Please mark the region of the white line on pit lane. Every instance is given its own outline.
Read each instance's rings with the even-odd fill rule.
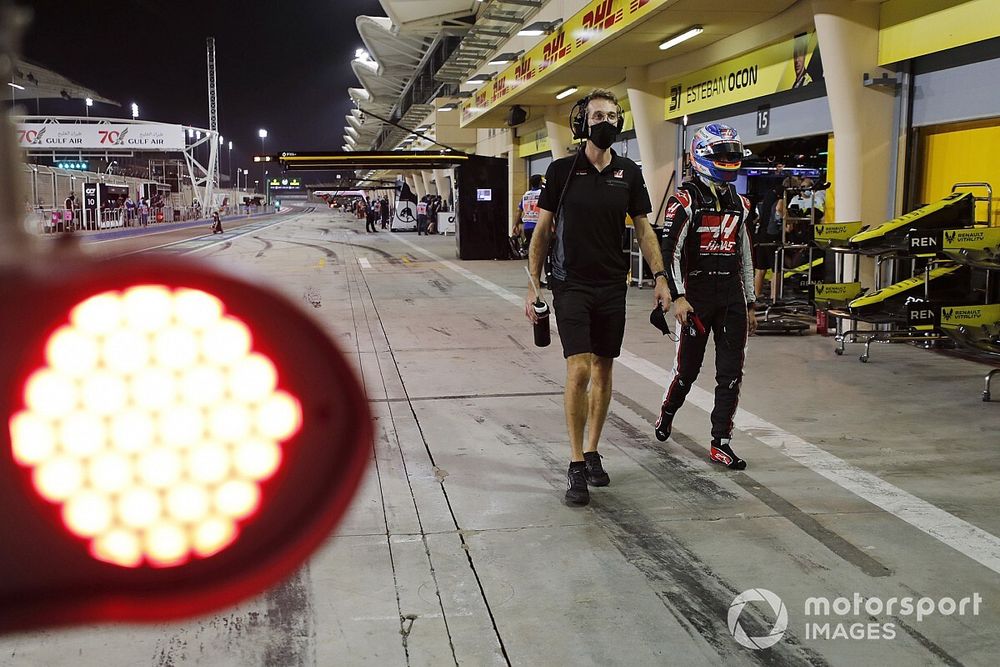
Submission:
[[[371,269],[372,267],[368,259],[364,257],[359,257],[358,261],[360,265],[363,269]]]
[[[991,534],[880,478],[857,467],[740,407],[734,420],[736,427],[768,446],[861,498],[904,521],[944,544],[1000,575],[1000,538]],[[525,304],[523,298],[399,236],[398,240],[520,308]],[[665,385],[668,374],[666,369],[622,349],[619,363],[661,387]],[[709,414],[714,406],[714,394],[694,385],[686,400]]]
[[[179,254],[190,254],[204,250],[241,237],[267,229],[275,225],[291,221],[305,215],[305,213],[301,213],[285,219],[278,220],[263,226],[253,228],[238,234],[221,239],[213,243],[200,246]],[[121,256],[146,252],[154,250],[186,243],[211,236],[208,234],[191,238],[133,251],[121,254]]]

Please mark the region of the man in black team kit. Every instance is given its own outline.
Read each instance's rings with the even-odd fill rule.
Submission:
[[[640,168],[632,161],[609,150],[623,124],[622,111],[611,91],[596,90],[575,105],[571,116],[574,138],[587,140],[575,156],[558,159],[549,166],[538,202],[539,213],[529,252],[529,268],[534,284],[538,284],[544,259],[552,243],[552,285],[555,315],[568,367],[564,403],[571,450],[566,501],[583,506],[589,502],[588,484],[603,487],[611,482],[596,451],[611,398],[613,360],[620,355],[624,332],[628,262],[622,243],[627,214],[632,217],[642,254],[656,275],[654,302],[665,310],[669,308],[669,298],[658,241],[647,219],[651,206]],[[537,318],[532,304],[537,296],[533,287],[526,296],[525,313],[534,322]],[[584,431],[589,422],[588,440],[584,449]]]
[[[666,441],[670,435],[672,421],[697,377],[703,360],[709,333],[713,333],[716,350],[716,385],[712,422],[710,460],[740,471],[747,465],[731,449],[731,439],[742,377],[747,336],[755,331],[753,265],[747,225],[751,217],[749,201],[737,193],[733,184],[742,161],[743,146],[734,128],[719,124],[710,124],[697,132],[692,142],[690,157],[694,177],[683,184],[667,203],[664,218],[663,256],[667,266],[667,279],[681,333],[655,429],[657,440]]]

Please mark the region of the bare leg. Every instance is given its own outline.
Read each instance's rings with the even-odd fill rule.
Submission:
[[[591,384],[589,394],[589,409],[588,416],[589,430],[586,451],[591,452],[597,451],[599,441],[608,412],[612,390],[613,359],[591,355]]]
[[[570,356],[567,360],[567,378],[564,397],[564,402],[567,426],[570,441],[572,461],[583,461],[583,434],[586,426],[588,415],[588,386],[591,374],[591,353],[583,353]]]
[[[754,290],[755,294],[759,297],[762,295],[766,271],[762,269],[756,269],[754,272]]]

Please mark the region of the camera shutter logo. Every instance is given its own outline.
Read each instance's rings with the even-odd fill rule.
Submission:
[[[739,594],[733,601],[730,606],[727,619],[729,629],[737,643],[745,647],[756,650],[768,648],[780,641],[788,625],[787,609],[780,598],[774,593],[768,590],[759,588],[745,591]],[[756,637],[749,637],[739,621],[739,617],[748,602],[767,602],[777,617],[768,635]]]

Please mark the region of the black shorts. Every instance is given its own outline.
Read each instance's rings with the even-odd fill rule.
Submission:
[[[780,235],[761,234],[755,239],[754,254],[754,265],[755,269],[761,270],[774,269],[775,253],[780,241]]]
[[[526,246],[530,246],[530,244],[535,227],[534,225],[530,227],[524,226],[524,232],[525,242]]]
[[[554,312],[565,357],[583,353],[591,353],[608,359],[620,356],[625,326],[627,285],[623,279],[621,283],[598,286],[560,281],[552,279]]]

